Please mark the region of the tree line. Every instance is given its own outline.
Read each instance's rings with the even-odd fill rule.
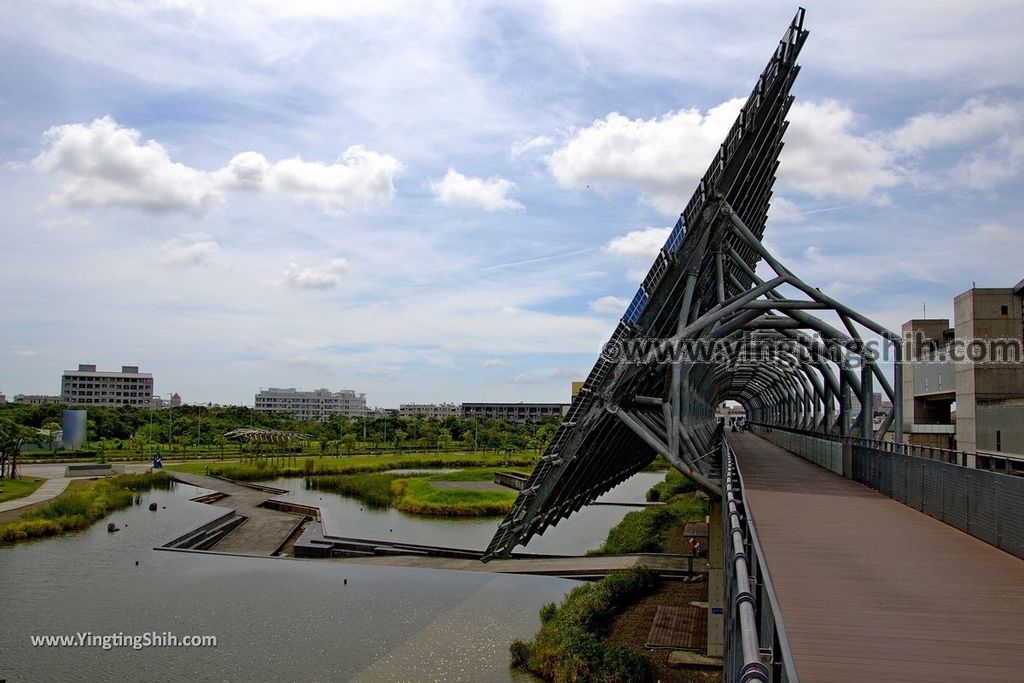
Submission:
[[[160,446],[173,450],[194,448],[224,449],[227,443],[224,434],[241,427],[294,431],[310,435],[321,452],[330,453],[372,449],[450,449],[542,450],[551,439],[561,420],[555,416],[536,423],[514,423],[497,419],[450,417],[439,419],[420,416],[409,418],[395,415],[364,417],[333,416],[324,422],[298,420],[286,414],[259,411],[243,406],[218,406],[185,405],[171,408],[107,407],[87,407],[87,450],[134,450],[142,453]],[[0,406],[0,431],[11,425],[34,430],[51,441],[60,430],[64,406],[59,404],[38,405],[4,404]],[[24,441],[27,433],[20,432]]]

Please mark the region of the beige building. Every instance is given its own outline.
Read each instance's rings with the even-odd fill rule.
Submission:
[[[1023,280],[1012,288],[974,288],[954,298],[954,321],[951,327],[948,319],[919,319],[908,321],[902,328],[909,362],[904,365],[903,386],[904,430],[908,443],[961,450],[968,453],[969,465],[988,468],[1024,469],[1024,298]]]
[[[421,416],[440,420],[450,417],[461,417],[461,407],[454,403],[428,404],[430,403],[406,403],[399,406],[399,417],[411,417]]]
[[[70,405],[95,405],[109,407],[125,405],[140,407],[150,407],[154,390],[154,381],[152,373],[141,373],[138,366],[122,366],[121,372],[111,372],[97,371],[97,365],[80,364],[77,370],[65,370],[62,376],[61,399],[63,403]]]
[[[31,405],[57,404],[62,403],[62,397],[51,395],[32,395],[18,394],[13,396],[12,402],[16,404]]]
[[[333,393],[326,388],[310,391],[300,391],[294,388],[271,388],[259,391],[255,397],[255,409],[268,412],[287,413],[300,420],[312,420],[325,421],[335,414],[350,417],[360,417],[367,413],[366,399],[365,394],[343,389]]]
[[[464,418],[473,418],[500,419],[515,423],[538,422],[550,417],[563,417],[568,411],[570,404],[552,403],[462,403],[462,414]]]

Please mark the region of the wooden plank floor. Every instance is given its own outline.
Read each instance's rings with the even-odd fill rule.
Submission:
[[[752,434],[729,434],[744,479],[747,508],[753,517],[779,601],[801,683],[855,681],[1024,681],[1024,561],[891,499],[804,460]]]

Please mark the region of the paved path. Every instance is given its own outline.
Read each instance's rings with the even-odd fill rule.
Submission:
[[[1021,681],[1024,672],[1024,561],[857,483],[834,474],[749,433],[729,435],[744,480],[747,509],[754,521],[779,600],[798,675],[802,683],[856,681]]]
[[[266,556],[272,555],[284,542],[302,521],[302,516],[261,507],[262,503],[281,494],[252,488],[214,477],[176,472],[169,472],[174,479],[198,487],[222,492],[228,495],[210,504],[232,510],[247,519],[213,546],[211,551],[243,555]]]
[[[29,495],[0,503],[0,513],[2,513],[43,502],[55,497],[64,491],[72,479],[63,477],[52,478],[45,480],[39,488]],[[22,473],[22,476],[37,476],[26,473]]]

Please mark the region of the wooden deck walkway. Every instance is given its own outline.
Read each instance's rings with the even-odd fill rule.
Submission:
[[[212,505],[233,510],[239,515],[246,517],[245,521],[213,546],[212,550],[219,553],[260,556],[270,556],[284,543],[302,521],[302,516],[263,507],[263,503],[279,494],[248,487],[225,480],[206,476],[171,471],[172,478],[181,482],[227,494],[224,498],[214,501]]]
[[[1024,681],[1024,562],[954,528],[800,458],[752,434],[729,434],[744,480],[747,509],[754,520],[778,599],[801,683],[855,681]]]

